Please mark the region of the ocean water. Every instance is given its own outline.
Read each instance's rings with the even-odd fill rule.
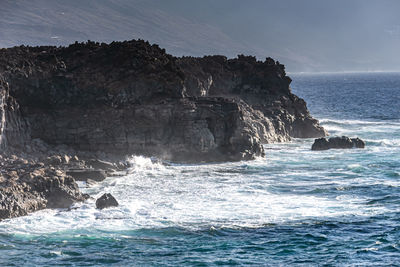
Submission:
[[[94,208],[94,199],[75,205],[72,210],[43,210],[28,216],[0,222],[0,266],[52,266],[56,265],[79,266],[101,266],[107,264],[117,266],[209,266],[222,265],[298,266],[400,266],[400,73],[367,73],[363,74],[292,74],[294,92],[305,99],[311,112],[332,135],[358,136],[366,141],[366,149],[310,151],[313,139],[296,139],[289,143],[265,145],[266,157],[253,161],[233,163],[188,165],[163,165],[142,157],[130,157],[131,168],[126,176],[109,177],[103,182],[88,188],[81,182],[82,190],[95,198],[106,192],[112,193],[120,203],[119,207],[99,211]]]

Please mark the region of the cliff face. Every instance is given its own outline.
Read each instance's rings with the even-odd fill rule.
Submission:
[[[30,136],[29,128],[26,122],[22,117],[20,113],[19,105],[13,97],[9,95],[9,85],[0,73],[0,150],[3,151],[11,147],[14,148],[23,149],[29,140]]]
[[[257,61],[255,57],[239,55],[236,59],[228,59],[223,56],[208,56],[200,58],[185,57],[178,59],[178,63],[185,75],[185,85],[189,94],[201,96],[222,96],[237,97],[244,100],[248,104],[255,110],[261,111],[264,117],[261,121],[272,123],[273,127],[269,127],[268,131],[264,133],[260,133],[261,141],[266,143],[278,141],[285,141],[290,139],[290,137],[301,138],[310,138],[318,136],[323,136],[326,134],[323,128],[319,126],[318,121],[311,117],[307,108],[304,100],[291,93],[290,88],[291,79],[285,74],[285,66],[268,57],[264,62]]]
[[[2,147],[16,147],[16,142],[10,144],[9,139],[19,140],[19,144],[29,142],[29,138],[39,138],[51,145],[66,145],[77,150],[109,152],[115,154],[141,154],[179,161],[213,161],[251,159],[264,153],[261,143],[289,140],[292,137],[323,137],[325,132],[307,111],[305,102],[291,93],[289,88],[290,78],[286,76],[283,65],[275,62],[271,59],[261,62],[252,57],[240,56],[236,59],[229,60],[221,56],[198,58],[174,58],[157,46],[141,41],[113,42],[109,45],[90,42],[83,44],[76,43],[65,48],[47,47],[19,47],[0,50],[0,72],[2,76],[0,104]],[[17,111],[20,104],[21,114]]]

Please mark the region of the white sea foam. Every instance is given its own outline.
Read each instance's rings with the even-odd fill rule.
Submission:
[[[323,126],[338,135],[359,136],[367,142],[366,149],[318,151],[311,151],[312,139],[296,139],[291,143],[265,145],[266,157],[249,162],[215,164],[185,165],[173,164],[165,165],[154,159],[136,156],[128,159],[130,166],[125,176],[109,177],[104,181],[88,188],[82,186],[82,190],[94,197],[83,203],[76,204],[71,211],[59,210],[43,210],[24,217],[0,222],[0,233],[11,233],[24,235],[60,232],[115,231],[148,228],[177,227],[195,228],[210,227],[258,227],[272,223],[281,223],[328,217],[365,216],[387,212],[387,207],[381,206],[365,205],[367,199],[358,195],[346,194],[349,189],[359,186],[386,186],[399,187],[400,183],[396,178],[400,171],[393,168],[400,152],[400,123],[370,122],[351,120],[321,120]],[[120,203],[119,207],[103,210],[95,210],[95,199],[106,192],[113,194]],[[323,190],[328,187],[336,191],[335,196],[307,193],[308,189]],[[377,176],[376,171],[390,172],[392,179],[382,179]],[[381,160],[394,161],[390,167],[383,167]]]
[[[338,119],[334,119],[336,120],[330,119],[320,119],[319,122],[323,124],[338,124],[351,126],[356,125],[382,125],[386,127],[387,126],[400,126],[400,121],[392,121],[394,120],[388,121],[376,121],[360,120],[356,120]]]
[[[268,158],[251,162],[201,165],[182,165],[166,166],[143,157],[134,157],[130,159],[131,167],[128,175],[124,177],[109,177],[103,182],[83,191],[90,193],[95,198],[106,192],[113,194],[120,203],[119,207],[103,210],[96,210],[94,198],[76,205],[71,211],[57,210],[46,210],[37,212],[28,216],[0,222],[0,232],[20,234],[38,234],[69,231],[96,230],[108,231],[146,228],[177,227],[197,228],[206,227],[257,227],[271,223],[280,223],[306,219],[357,215],[362,216],[385,212],[385,207],[372,207],[364,205],[365,199],[344,195],[332,197],[297,194],[295,189],[284,192],[275,189],[292,183],[293,187],[320,186],[325,184],[324,180],[309,181],[293,180],[288,178],[299,175],[299,171],[287,171],[283,169],[269,175],[262,171],[268,164],[272,171],[276,164]],[[275,150],[276,156],[285,157],[289,165],[298,160],[300,168],[306,168],[308,163],[303,158],[296,156],[292,149]],[[305,144],[285,144],[286,148],[295,146],[295,151],[306,151]],[[346,187],[350,184],[333,182],[339,187]],[[355,164],[348,164],[350,169],[359,166]],[[308,155],[314,155],[307,151]]]

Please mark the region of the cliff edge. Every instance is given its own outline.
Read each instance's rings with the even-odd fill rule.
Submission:
[[[286,74],[283,65],[269,58],[262,62],[253,57],[240,56],[234,60],[221,56],[210,56],[202,58],[177,58],[167,54],[165,50],[143,41],[127,41],[102,44],[91,42],[74,44],[67,47],[18,47],[0,50],[1,111],[2,121],[0,143],[3,149],[24,149],[30,143],[29,139],[40,139],[51,145],[65,145],[77,150],[90,151],[101,151],[120,155],[139,154],[177,161],[216,161],[249,159],[263,155],[262,143],[286,141],[292,137],[313,138],[325,136],[325,131],[310,115],[303,100],[292,94],[289,87],[291,80]]]

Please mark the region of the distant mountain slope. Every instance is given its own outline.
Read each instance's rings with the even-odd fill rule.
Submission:
[[[109,42],[116,40],[139,39],[145,39],[165,46],[170,53],[177,54],[200,54],[221,53],[233,55],[245,50],[245,46],[233,40],[219,29],[206,24],[192,22],[187,19],[169,14],[143,1],[111,0],[91,0],[83,1],[71,0],[67,1],[25,0],[20,1],[8,0],[2,0],[2,5],[0,11],[0,47],[8,47],[22,44],[37,45],[49,44],[54,45],[64,45],[77,41],[84,41],[89,39],[98,41]]]
[[[288,51],[282,51],[282,53],[274,53],[266,47],[239,36],[231,36],[224,32],[224,27],[208,20],[206,10],[200,10],[198,15],[190,17],[193,11],[187,10],[174,10],[169,4],[173,1],[141,0],[88,0],[84,1],[72,0],[67,1],[55,0],[2,0],[0,11],[0,47],[9,47],[22,44],[29,45],[65,45],[77,41],[93,40],[105,42],[110,42],[115,40],[144,39],[166,48],[169,53],[176,55],[189,55],[198,56],[214,54],[221,54],[233,57],[241,53],[257,55],[261,60],[268,56],[273,56],[295,69],[302,70],[302,66],[313,66],[317,64],[311,60]],[[267,45],[272,46],[272,42]]]
[[[400,8],[400,1],[394,0],[341,0],[331,1],[309,0],[254,0],[250,1],[232,0],[69,0],[0,0],[0,47],[8,47],[22,44],[37,45],[63,45],[78,41],[92,40],[106,42],[117,40],[144,39],[166,48],[169,53],[176,55],[189,55],[198,56],[214,54],[222,54],[232,57],[242,53],[255,55],[262,60],[269,56],[286,64],[288,72],[301,71],[399,70],[400,70],[400,18],[397,13]]]

